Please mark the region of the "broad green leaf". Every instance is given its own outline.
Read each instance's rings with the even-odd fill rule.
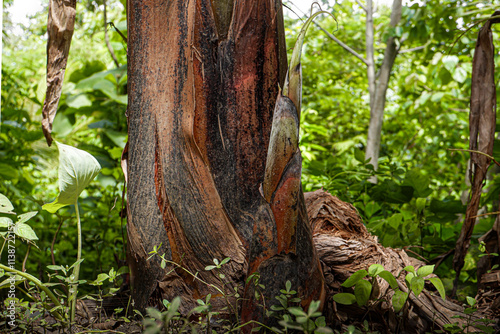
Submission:
[[[476,299],[469,296],[466,297],[467,303],[468,305],[472,307],[473,306],[478,302],[475,300]]]
[[[88,107],[92,106],[92,103],[87,94],[77,94],[79,95],[74,95],[67,98],[66,101],[67,105],[72,108],[78,109],[84,107]]]
[[[12,219],[5,217],[0,217],[0,228],[8,228],[13,223]]]
[[[442,61],[444,65],[444,66],[449,72],[453,74],[455,71],[455,69],[459,61],[459,59],[457,56],[453,55],[446,56],[442,57]]]
[[[356,298],[353,294],[349,293],[338,293],[333,296],[333,300],[339,304],[348,305],[354,304],[356,302]]]
[[[15,227],[15,234],[19,237],[29,240],[38,240],[38,238],[32,228],[28,225],[24,223],[17,223]]]
[[[432,277],[428,279],[434,286],[436,288],[440,295],[443,300],[446,300],[445,290],[444,286],[442,282],[439,278],[435,277]],[[467,298],[471,298],[469,297],[467,296]]]
[[[86,152],[73,147],[56,142],[59,149],[59,187],[60,193],[54,202],[45,204],[42,208],[52,213],[56,212],[60,208],[69,205],[75,204],[79,195],[98,174],[101,168],[98,162],[93,156]]]
[[[405,279],[406,283],[409,288],[411,287],[411,281],[415,276],[416,275],[412,272],[409,272],[405,277]]]
[[[4,163],[0,163],[0,176],[4,179],[15,179],[19,178],[19,171],[15,168],[9,165]]]
[[[453,79],[458,82],[460,83],[464,83],[467,78],[467,74],[466,70],[460,67],[458,68],[457,68],[453,74]]]
[[[400,226],[402,221],[403,221],[403,216],[401,213],[397,213],[395,214],[389,218],[388,217],[387,223],[396,230],[398,230],[399,226]]]
[[[373,264],[369,267],[368,271],[369,275],[373,277],[374,277],[380,273],[380,272],[384,271],[384,267],[382,265],[378,264]]]
[[[437,92],[432,95],[431,100],[433,102],[438,102],[444,97],[445,93],[443,92]]]
[[[426,265],[428,266],[423,266],[418,269],[417,271],[417,275],[422,278],[427,276],[433,273],[435,265]]]
[[[395,290],[396,289],[398,288],[398,284],[397,281],[391,272],[384,270],[378,274],[379,276],[380,277],[388,282],[391,288]]]
[[[0,193],[0,213],[12,213],[12,211],[14,208],[11,203],[7,197]]]
[[[103,131],[106,135],[114,144],[123,149],[124,149],[125,146],[127,142],[127,133],[125,132],[121,132],[110,129],[106,129]]]
[[[400,290],[397,290],[393,296],[392,299],[393,309],[394,307],[395,312],[399,312],[403,307],[405,303],[408,296],[408,294]]]
[[[408,272],[415,273],[415,270],[413,266],[406,266],[403,270],[407,271]]]
[[[369,282],[365,280],[361,280],[356,283],[356,285],[354,291],[358,305],[361,306],[366,305],[370,297],[372,289],[372,284]]]
[[[415,295],[416,296],[418,297],[421,292],[423,291],[424,287],[424,279],[421,277],[416,276],[418,277],[413,277],[411,280],[411,289]]]
[[[32,211],[34,212],[30,212],[23,214],[19,215],[18,218],[17,224],[25,223],[27,221],[33,217],[39,212],[37,211]]]
[[[340,285],[348,288],[353,286],[360,280],[365,277],[368,273],[366,270],[362,269],[363,270],[359,270],[350,276],[345,282]]]

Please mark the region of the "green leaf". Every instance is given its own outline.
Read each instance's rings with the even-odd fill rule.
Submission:
[[[356,298],[353,294],[349,293],[338,293],[333,296],[333,300],[339,304],[348,305],[354,304],[356,302]]]
[[[444,286],[442,282],[439,278],[435,277],[430,277],[429,280],[434,286],[436,288],[440,295],[443,300],[446,300],[445,291]],[[467,296],[467,298],[471,298],[469,297]]]
[[[366,270],[362,269],[363,270],[359,270],[350,276],[345,282],[340,285],[348,288],[353,286],[360,280],[365,277],[368,273]]]
[[[17,223],[15,227],[15,234],[20,237],[27,240],[38,240],[38,238],[36,234],[30,226],[24,223]]]
[[[74,95],[69,97],[66,99],[66,103],[69,107],[77,109],[84,107],[88,107],[92,106],[92,103],[87,94],[77,94],[79,95]]]
[[[418,212],[421,213],[424,211],[426,204],[426,198],[417,198],[416,201],[416,207]]]
[[[369,267],[368,272],[368,274],[373,277],[374,277],[380,273],[380,272],[384,271],[384,267],[382,265],[378,264],[373,264]]]
[[[411,289],[415,295],[416,296],[418,297],[421,292],[423,291],[424,287],[424,279],[421,277],[416,276],[411,279]]]
[[[408,294],[400,290],[396,290],[392,298],[392,302],[395,312],[399,312],[403,307],[405,303],[408,296]]]
[[[407,266],[402,270],[404,270],[411,273],[415,273],[415,270],[413,266]]]
[[[307,314],[299,307],[291,307],[287,310],[292,314],[296,316],[300,316],[307,317]]]
[[[103,131],[106,136],[116,145],[121,148],[124,149],[127,142],[128,137],[126,132],[121,132],[110,129],[104,129]]]
[[[308,309],[308,316],[311,317],[319,308],[321,303],[318,299],[318,301],[312,301]]]
[[[105,273],[101,273],[101,275],[100,273],[94,282],[95,283],[99,283],[103,282],[110,277],[109,276],[109,275]]]
[[[468,296],[466,297],[467,303],[469,306],[473,306],[475,305],[477,301],[473,298]]]
[[[33,217],[39,212],[37,211],[32,211],[34,212],[30,212],[23,214],[22,214],[18,216],[18,220],[16,224],[19,224],[24,223]]]
[[[0,217],[0,228],[7,228],[13,224],[13,220],[7,217]]]
[[[79,195],[99,173],[101,168],[98,162],[93,156],[86,152],[73,147],[56,142],[59,149],[59,187],[60,193],[54,202],[43,205],[42,208],[54,214],[58,209],[67,205],[75,204]]]
[[[455,69],[459,61],[459,59],[458,57],[454,55],[449,55],[451,56],[446,56],[442,57],[442,61],[444,65],[444,66],[449,72],[453,74],[455,71]]]
[[[8,198],[4,195],[0,193],[0,213],[12,213],[12,211],[14,208]]]
[[[7,164],[1,163],[0,164],[0,177],[1,175],[3,179],[18,179],[19,177],[19,171],[15,168]]]
[[[453,79],[458,82],[460,83],[464,83],[466,81],[467,77],[467,73],[465,69],[460,67],[458,68],[457,68],[453,74]]]
[[[365,280],[361,280],[356,283],[356,285],[354,291],[355,296],[358,304],[360,306],[366,305],[370,297],[372,288],[372,284],[369,282]]]
[[[394,289],[394,290],[398,288],[398,284],[396,279],[391,272],[384,270],[378,274],[379,276],[380,277],[388,282],[391,288]]]
[[[418,269],[417,271],[417,275],[420,277],[425,277],[433,273],[435,265],[426,265],[428,266],[423,266]]]
[[[65,268],[61,266],[57,265],[49,265],[45,268],[56,271],[60,270],[64,270]]]

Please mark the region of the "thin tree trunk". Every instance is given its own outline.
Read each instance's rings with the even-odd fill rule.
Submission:
[[[374,93],[370,87],[370,121],[367,140],[367,145],[365,155],[365,159],[369,159],[376,170],[378,167],[378,161],[380,149],[381,134],[386,97],[387,90],[391,72],[395,59],[398,53],[398,49],[395,36],[388,37],[382,66],[379,72],[379,76],[374,86]],[[396,27],[401,18],[402,4],[402,0],[394,0],[392,7],[390,26],[392,28]],[[368,71],[369,86],[373,87],[372,78],[374,67],[369,66]],[[367,42],[368,44],[368,24],[371,15],[367,14]],[[368,57],[368,51],[371,47],[373,51],[373,38],[370,46],[367,44],[367,59]],[[370,13],[371,4],[371,0],[368,0],[369,6],[367,6],[368,13]]]
[[[375,68],[374,57],[374,37],[373,14],[373,5],[372,0],[367,0],[366,11],[366,30],[365,34],[366,42],[365,40],[366,48],[366,59],[367,69],[368,85],[370,101],[370,110],[372,110],[374,105],[376,88]]]
[[[108,25],[107,20],[107,7],[106,0],[103,0],[103,19],[104,23],[105,41],[106,45],[111,57],[112,57],[114,64],[115,62],[116,67],[119,67],[120,65],[118,60],[110,43],[107,25]]]

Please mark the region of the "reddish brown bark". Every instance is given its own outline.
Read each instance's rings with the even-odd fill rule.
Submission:
[[[275,103],[286,72],[286,57],[280,1],[252,0],[219,1],[199,0],[187,2],[183,0],[166,2],[157,0],[139,1],[128,0],[128,24],[129,140],[127,165],[128,173],[128,218],[129,250],[136,306],[142,308],[152,300],[155,291],[163,298],[171,299],[178,295],[183,296],[182,312],[189,310],[197,299],[212,293],[212,306],[219,310],[229,302],[234,308],[235,298],[223,298],[211,285],[221,286],[219,272],[225,275],[227,294],[233,293],[234,284],[243,283],[250,263],[249,274],[258,271],[266,285],[266,293],[271,300],[287,280],[292,280],[306,302],[321,297],[322,279],[320,267],[315,253],[300,185],[301,161],[296,140],[276,178],[272,194],[264,199],[259,190],[263,181]],[[184,270],[170,263],[162,270],[158,257],[148,260],[148,252],[161,244],[160,251],[167,259],[180,265],[202,280],[194,279]],[[246,318],[263,319],[263,312],[249,299]],[[219,271],[204,271],[205,266],[228,257],[232,259]],[[295,114],[294,133],[297,138],[299,120]]]

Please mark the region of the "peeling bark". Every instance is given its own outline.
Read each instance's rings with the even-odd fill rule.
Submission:
[[[470,174],[472,184],[464,223],[457,241],[453,261],[453,267],[456,272],[453,292],[455,296],[459,277],[470,242],[480,202],[483,185],[491,160],[488,156],[492,156],[496,122],[496,94],[494,78],[494,47],[492,37],[491,25],[500,21],[498,18],[486,21],[485,25],[480,29],[473,60],[471,91],[470,121],[470,150],[483,152],[487,155],[470,152],[471,157]],[[492,16],[498,15],[499,11]]]
[[[47,86],[46,95],[42,111],[43,118],[42,121],[42,129],[49,147],[53,140],[51,135],[52,129],[52,124],[56,114],[59,100],[61,95],[62,86],[72,37],[74,28],[76,9],[76,0],[51,0],[49,4],[49,11],[47,31],[48,32],[47,53]]]

